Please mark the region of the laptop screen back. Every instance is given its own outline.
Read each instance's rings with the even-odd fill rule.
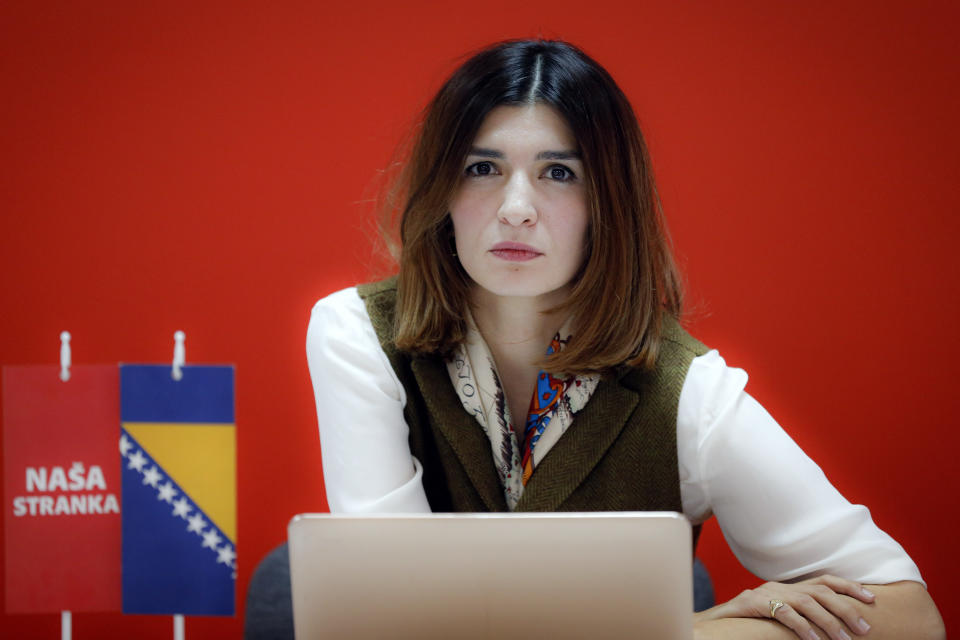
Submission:
[[[692,637],[691,527],[686,519],[676,513],[594,513],[500,514],[435,514],[391,516],[299,515],[290,522],[289,539],[295,632],[297,638],[497,638],[505,637],[600,638],[642,637],[663,640],[687,640]]]

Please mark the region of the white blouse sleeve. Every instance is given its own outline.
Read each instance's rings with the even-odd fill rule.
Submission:
[[[696,524],[714,514],[730,547],[743,566],[763,579],[783,581],[827,573],[870,584],[880,584],[903,580],[923,581],[917,568],[901,546],[874,524],[866,506],[850,504],[829,482],[819,467],[798,447],[756,400],[744,391],[748,376],[743,370],[728,368],[716,350],[694,359],[681,392],[678,413],[678,452],[684,513]]]
[[[376,512],[387,513],[430,512],[422,483],[422,467],[412,455],[408,443],[408,429],[402,413],[406,400],[404,391],[379,343],[363,303],[354,287],[334,293],[315,304],[308,327],[306,349],[317,409],[324,479],[331,512]]]

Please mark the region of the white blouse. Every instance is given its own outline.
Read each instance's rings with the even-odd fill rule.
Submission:
[[[715,515],[729,545],[743,566],[762,579],[783,581],[826,572],[872,585],[905,580],[923,582],[917,568],[901,546],[873,523],[867,507],[850,504],[755,399],[744,391],[748,376],[743,370],[728,367],[716,349],[693,360],[681,391],[677,417],[678,460],[683,513],[696,525]],[[429,512],[420,462],[411,454],[404,415],[406,394],[380,345],[364,304],[353,287],[324,297],[314,306],[307,334],[307,357],[316,399],[324,478],[331,512]]]

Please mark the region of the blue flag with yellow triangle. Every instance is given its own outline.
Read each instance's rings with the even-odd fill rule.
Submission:
[[[174,380],[168,365],[120,365],[122,488],[122,588],[124,613],[141,614],[234,615],[235,607],[237,503],[236,496],[236,442],[234,408],[234,369],[229,366],[183,366],[181,380]]]

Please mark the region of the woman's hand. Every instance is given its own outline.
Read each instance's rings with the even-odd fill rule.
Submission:
[[[849,640],[850,636],[843,626],[858,635],[866,634],[870,627],[850,601],[848,596],[868,604],[873,603],[875,596],[859,583],[829,575],[825,575],[792,584],[769,582],[754,589],[745,591],[729,601],[696,615],[695,621],[703,621],[724,618],[771,618],[771,612],[776,609],[772,618],[804,640],[813,640],[821,638],[814,626],[824,631],[834,640]]]

